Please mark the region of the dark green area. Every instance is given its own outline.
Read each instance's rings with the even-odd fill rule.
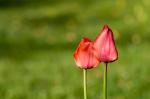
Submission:
[[[4,0],[0,0],[0,99],[83,99],[82,78],[82,70],[76,67],[73,57],[73,53],[75,50],[82,37],[88,37],[93,40],[100,31],[105,23],[107,24],[112,28],[118,49],[119,53],[119,60],[109,65],[108,76],[108,99],[150,99],[150,65],[150,56],[149,52],[150,46],[150,12],[150,0],[73,0]],[[100,66],[94,69],[88,71],[88,99],[102,99],[103,71],[103,64],[100,64]]]

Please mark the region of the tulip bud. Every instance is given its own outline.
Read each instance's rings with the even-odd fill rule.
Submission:
[[[91,40],[87,38],[83,38],[81,41],[74,54],[74,59],[78,67],[85,69],[88,69],[96,67],[99,62],[95,55],[94,54],[93,46],[91,41],[89,41]]]
[[[96,51],[95,55],[98,57],[99,61],[104,62],[112,62],[118,59],[118,53],[116,48],[115,43],[113,36],[113,33],[111,29],[106,25],[105,25],[103,29],[100,33],[96,38],[93,43],[94,48]]]

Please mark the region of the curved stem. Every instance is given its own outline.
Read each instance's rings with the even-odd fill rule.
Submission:
[[[103,86],[104,90],[103,88],[104,94],[104,99],[107,99],[107,64],[109,63],[105,63],[106,65],[105,64],[104,75],[104,81]]]
[[[84,99],[87,99],[87,70],[85,69],[83,69],[83,80],[84,92]]]

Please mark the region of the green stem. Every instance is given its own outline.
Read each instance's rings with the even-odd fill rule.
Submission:
[[[104,75],[104,81],[103,86],[104,90],[103,88],[104,94],[104,99],[107,99],[107,64],[109,63],[105,63],[106,65],[105,64]]]
[[[85,69],[83,69],[83,80],[84,92],[84,99],[87,99],[87,70]]]

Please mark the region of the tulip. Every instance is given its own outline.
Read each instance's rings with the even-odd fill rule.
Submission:
[[[112,62],[118,59],[118,53],[116,48],[115,43],[113,36],[113,33],[111,29],[106,25],[105,25],[103,29],[100,33],[96,38],[93,43],[93,46],[96,51],[95,55],[97,56],[99,61],[104,62],[106,63],[105,69],[104,72],[104,84],[103,82],[104,86],[103,84],[104,88],[103,86],[104,90],[103,88],[104,92],[104,99],[107,99],[107,63],[111,62]]]
[[[74,54],[74,59],[78,67],[82,68],[83,69],[90,69],[96,67],[99,62],[97,57],[95,56],[92,43],[90,40],[91,39],[85,38],[84,37],[81,41]]]
[[[100,33],[96,38],[93,43],[94,49],[96,49],[96,54],[99,60],[100,61],[105,62],[109,63],[107,62],[112,62],[118,59],[118,54],[115,44],[113,36],[113,33],[111,29],[106,25],[105,25],[103,29]]]
[[[78,67],[82,68],[83,70],[83,79],[84,95],[84,99],[87,99],[87,69],[90,69],[96,67],[99,62],[97,58],[94,53],[92,41],[91,43],[90,39],[86,38],[83,38],[81,41],[74,54],[74,59]]]

